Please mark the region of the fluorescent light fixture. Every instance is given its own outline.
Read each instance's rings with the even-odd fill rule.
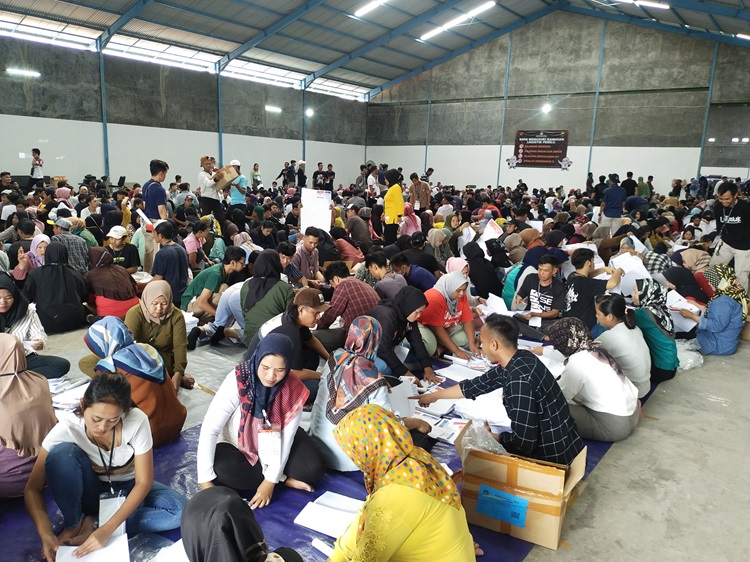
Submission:
[[[354,13],[355,17],[360,17],[366,14],[375,9],[381,5],[387,2],[387,0],[375,0],[368,3]]]
[[[12,68],[7,68],[6,73],[17,76],[31,77],[36,78],[41,77],[41,73],[36,71],[20,69]]]
[[[314,110],[310,108],[306,109],[305,113],[307,117],[312,117],[314,114]]]
[[[713,137],[707,139],[708,142],[711,143],[715,142],[716,139]]]
[[[267,105],[265,107],[266,112],[267,111],[273,113],[281,113],[282,111],[283,110],[279,107]]]
[[[750,138],[746,137],[743,137],[741,140],[742,143],[746,143],[750,142]]]
[[[645,7],[657,9],[670,9],[670,5],[663,3],[655,2],[643,0],[639,0],[634,3],[640,7]]]
[[[745,40],[750,40],[750,35],[742,34],[738,34],[734,37]]]
[[[542,107],[542,112],[544,113],[548,113],[552,111],[552,107],[551,104],[547,103],[545,103]]]
[[[740,139],[737,137],[735,137],[731,139],[732,143],[738,143]]]
[[[440,27],[434,29],[424,34],[420,38],[420,40],[424,41],[438,34],[463,23],[471,19],[495,6],[496,2],[494,0],[485,3],[470,11],[452,20]]]

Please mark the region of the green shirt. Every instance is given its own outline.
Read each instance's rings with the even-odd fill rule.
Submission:
[[[219,263],[205,269],[198,274],[188,286],[182,296],[181,304],[182,310],[187,310],[188,304],[192,301],[193,297],[198,297],[205,288],[215,293],[219,291],[221,284],[225,281],[224,264]]]
[[[83,230],[77,235],[84,240],[89,248],[98,246],[98,242],[91,232],[87,230]]]
[[[264,323],[275,316],[284,312],[293,301],[294,297],[294,292],[291,285],[283,281],[279,281],[272,287],[270,291],[249,310],[244,310],[244,304],[248,291],[249,282],[245,282],[241,290],[240,297],[243,308],[245,324],[244,331],[244,343],[248,345]]]
[[[651,314],[647,311],[642,309],[635,309],[636,324],[642,331],[646,342],[650,350],[652,365],[657,368],[667,371],[675,371],[679,366],[676,343],[674,337],[667,336],[657,325]]]

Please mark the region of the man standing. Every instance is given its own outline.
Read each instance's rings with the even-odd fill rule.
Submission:
[[[326,185],[326,180],[327,176],[325,171],[323,169],[323,162],[318,162],[317,166],[317,170],[313,173],[312,184],[313,189],[320,190],[324,190]]]
[[[336,175],[333,169],[333,165],[329,163],[327,166],[326,175],[326,182],[324,188],[325,190],[333,192],[334,188],[334,184]]]
[[[287,188],[295,188],[297,184],[297,172],[295,168],[296,160],[291,160],[290,164],[286,167],[285,171],[286,185]]]
[[[151,178],[142,186],[142,197],[145,203],[145,212],[147,217],[152,220],[164,219],[168,219],[166,192],[161,183],[165,180],[167,172],[169,168],[168,164],[161,160],[155,159],[150,162],[150,168]]]
[[[40,148],[33,148],[31,152],[32,156],[32,163],[29,180],[26,186],[25,192],[28,193],[34,186],[39,187],[43,186],[44,177],[42,167],[43,169],[44,162],[41,156]]]
[[[605,191],[601,201],[600,210],[600,225],[609,228],[611,237],[618,230],[621,225],[623,207],[626,197],[625,190],[619,186],[614,175],[610,175],[609,182],[609,186]]]
[[[431,177],[434,171],[434,169],[430,167],[426,171],[424,175],[420,178],[422,181],[426,182],[431,186],[432,184]]]
[[[300,160],[297,172],[297,186],[300,188],[307,188],[306,182],[307,184],[307,177],[305,169],[306,162],[304,160]]]
[[[414,210],[416,211],[429,209],[430,205],[430,188],[427,182],[419,180],[418,173],[414,172],[409,176],[412,183],[410,187],[410,198],[409,200]]]
[[[154,235],[155,239],[160,246],[160,250],[155,254],[152,270],[153,280],[166,280],[172,288],[173,296],[173,302],[177,307],[181,307],[181,298],[188,284],[188,258],[185,249],[173,241],[174,235],[174,229],[171,223],[166,221],[156,225]]]
[[[724,182],[717,187],[718,201],[714,206],[714,213],[719,231],[720,241],[711,259],[711,265],[729,263],[733,257],[735,264],[734,268],[739,282],[746,291],[750,291],[750,203],[739,198],[739,190],[738,185],[732,182]]]
[[[248,180],[246,176],[241,173],[241,162],[235,159],[230,162],[230,165],[233,166],[238,175],[230,185],[230,211],[236,208],[240,209],[244,212],[246,212],[245,196],[248,185]]]
[[[58,218],[53,222],[48,220],[48,223],[53,224],[53,236],[51,241],[63,243],[67,247],[69,265],[83,274],[87,273],[88,269],[88,247],[85,241],[80,237],[69,232],[73,224],[66,218]]]

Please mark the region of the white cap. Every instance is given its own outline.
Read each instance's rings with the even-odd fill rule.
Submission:
[[[118,239],[125,237],[127,234],[125,228],[119,225],[116,225],[111,228],[108,234],[108,237]]]
[[[297,163],[298,165],[305,164],[307,163],[303,160],[299,160]]]
[[[229,164],[232,166],[236,166],[241,167],[241,162],[235,159],[236,160],[232,160]]]

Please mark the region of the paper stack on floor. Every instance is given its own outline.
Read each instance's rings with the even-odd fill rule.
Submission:
[[[80,399],[82,398],[90,383],[86,381],[86,383],[69,389],[53,397],[53,407],[56,409],[70,411],[75,410],[80,403]]]
[[[56,562],[130,562],[130,558],[127,534],[111,537],[105,547],[80,558],[75,557],[73,553],[79,546],[59,546],[56,555]]]
[[[349,526],[356,518],[361,507],[364,502],[332,492],[327,491],[314,502],[309,502],[295,519],[294,523],[328,536],[334,538],[342,536]]]

